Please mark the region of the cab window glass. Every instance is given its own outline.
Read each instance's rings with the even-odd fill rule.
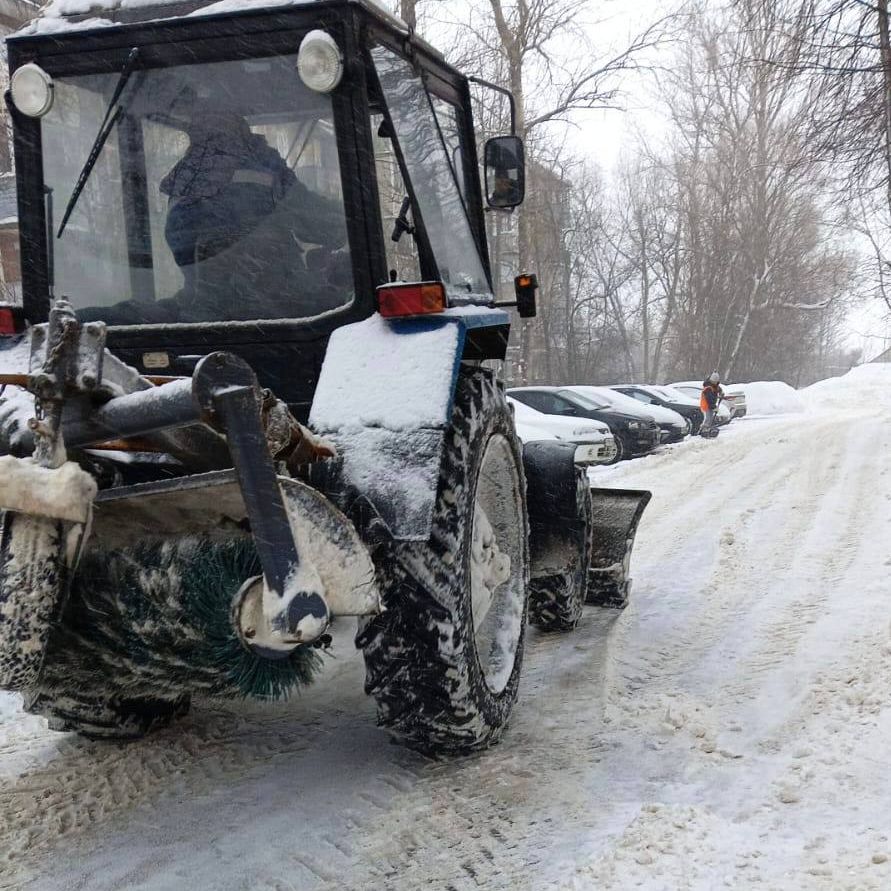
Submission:
[[[459,189],[463,198],[467,199],[464,158],[458,109],[451,103],[437,96],[431,96],[432,103]]]
[[[404,227],[405,223],[413,227],[412,211],[407,201],[409,191],[402,175],[392,138],[388,134],[388,129],[383,115],[379,113],[371,116],[375,165],[388,273],[392,279],[400,281],[419,281],[423,280],[416,240]]]
[[[133,73],[121,95],[113,126],[61,237],[54,238],[54,292],[67,294],[82,320],[100,319],[114,325],[211,322],[312,317],[349,305],[355,295],[331,96],[311,92],[299,79],[294,55],[155,68]],[[51,190],[57,221],[66,207],[119,79],[114,73],[58,78],[54,106],[41,122],[45,184]]]
[[[400,149],[439,275],[453,304],[475,302],[491,298],[491,292],[477,243],[471,229],[463,199],[424,83],[409,63],[385,47],[378,46],[371,49],[373,63]]]

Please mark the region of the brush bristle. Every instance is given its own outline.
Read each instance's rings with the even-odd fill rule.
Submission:
[[[321,662],[317,651],[301,646],[285,660],[263,659],[243,645],[235,629],[232,601],[245,580],[262,572],[255,548],[248,537],[220,542],[200,536],[146,544],[122,551],[92,551],[83,558],[62,617],[53,630],[40,689],[58,694],[64,689],[99,692],[116,697],[162,696],[168,699],[183,694],[272,700],[285,698],[301,686],[310,682]]]

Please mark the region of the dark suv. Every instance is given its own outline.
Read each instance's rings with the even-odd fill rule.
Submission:
[[[528,387],[508,389],[507,394],[512,398],[546,414],[598,420],[608,424],[615,438],[618,450],[613,462],[647,453],[660,444],[660,428],[653,419],[646,419],[614,409],[605,400],[593,395],[582,395],[573,391],[556,387]]]
[[[661,388],[657,386],[635,385],[613,385],[611,389],[640,401],[644,405],[655,405],[667,408],[676,412],[689,421],[691,427],[690,431],[692,435],[697,435],[704,419],[703,413],[693,400],[683,401],[679,398],[685,394],[673,394],[670,389]]]

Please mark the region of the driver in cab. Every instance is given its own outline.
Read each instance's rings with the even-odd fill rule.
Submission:
[[[319,245],[323,255],[344,246],[347,239],[341,207],[304,186],[278,152],[261,135],[253,133],[244,118],[233,112],[194,113],[188,132],[190,144],[185,154],[160,183],[160,191],[170,198],[164,236],[184,277],[183,287],[175,297],[181,321],[207,321],[287,317],[290,305],[303,317],[343,302],[324,293],[331,286],[318,262],[306,264],[315,252],[304,253],[303,244]],[[307,306],[308,298],[319,306]]]
[[[175,295],[153,302],[127,300],[115,305],[84,310],[78,314],[82,320],[101,319],[112,325],[210,322],[308,317],[342,305],[353,281],[346,244],[347,238],[342,204],[304,186],[282,156],[236,112],[207,104],[194,106],[188,122],[183,125],[190,141],[187,150],[157,186],[168,201],[164,237],[184,280]]]

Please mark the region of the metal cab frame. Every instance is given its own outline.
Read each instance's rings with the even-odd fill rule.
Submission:
[[[381,43],[411,63],[430,93],[454,105],[460,122],[467,216],[490,287],[492,283],[486,240],[481,187],[468,79],[449,65],[423,41],[400,27],[400,22],[364,0],[320,0],[307,4],[120,24],[114,28],[74,29],[69,32],[17,36],[8,41],[10,73],[28,62],[37,63],[53,77],[119,72],[134,45],[140,48],[136,69],[295,53],[303,36],[314,27],[328,31],[342,47],[345,69],[341,84],[331,93],[356,297],[345,307],[324,317],[244,323],[199,323],[177,326],[142,325],[108,329],[108,347],[125,361],[144,372],[142,353],[161,350],[170,353],[173,373],[189,373],[195,357],[224,348],[242,357],[255,369],[262,384],[271,388],[303,418],[307,416],[331,332],[343,325],[362,320],[375,312],[375,288],[389,280],[372,142],[371,111],[380,105],[377,85],[366,48]],[[25,317],[32,325],[46,320],[50,305],[49,256],[40,120],[13,113]],[[510,325],[501,324],[477,329],[464,346],[467,359],[503,358]],[[397,153],[418,225],[416,237],[423,275],[439,277],[409,177],[397,146]],[[149,17],[172,7],[159,6],[136,10]]]

